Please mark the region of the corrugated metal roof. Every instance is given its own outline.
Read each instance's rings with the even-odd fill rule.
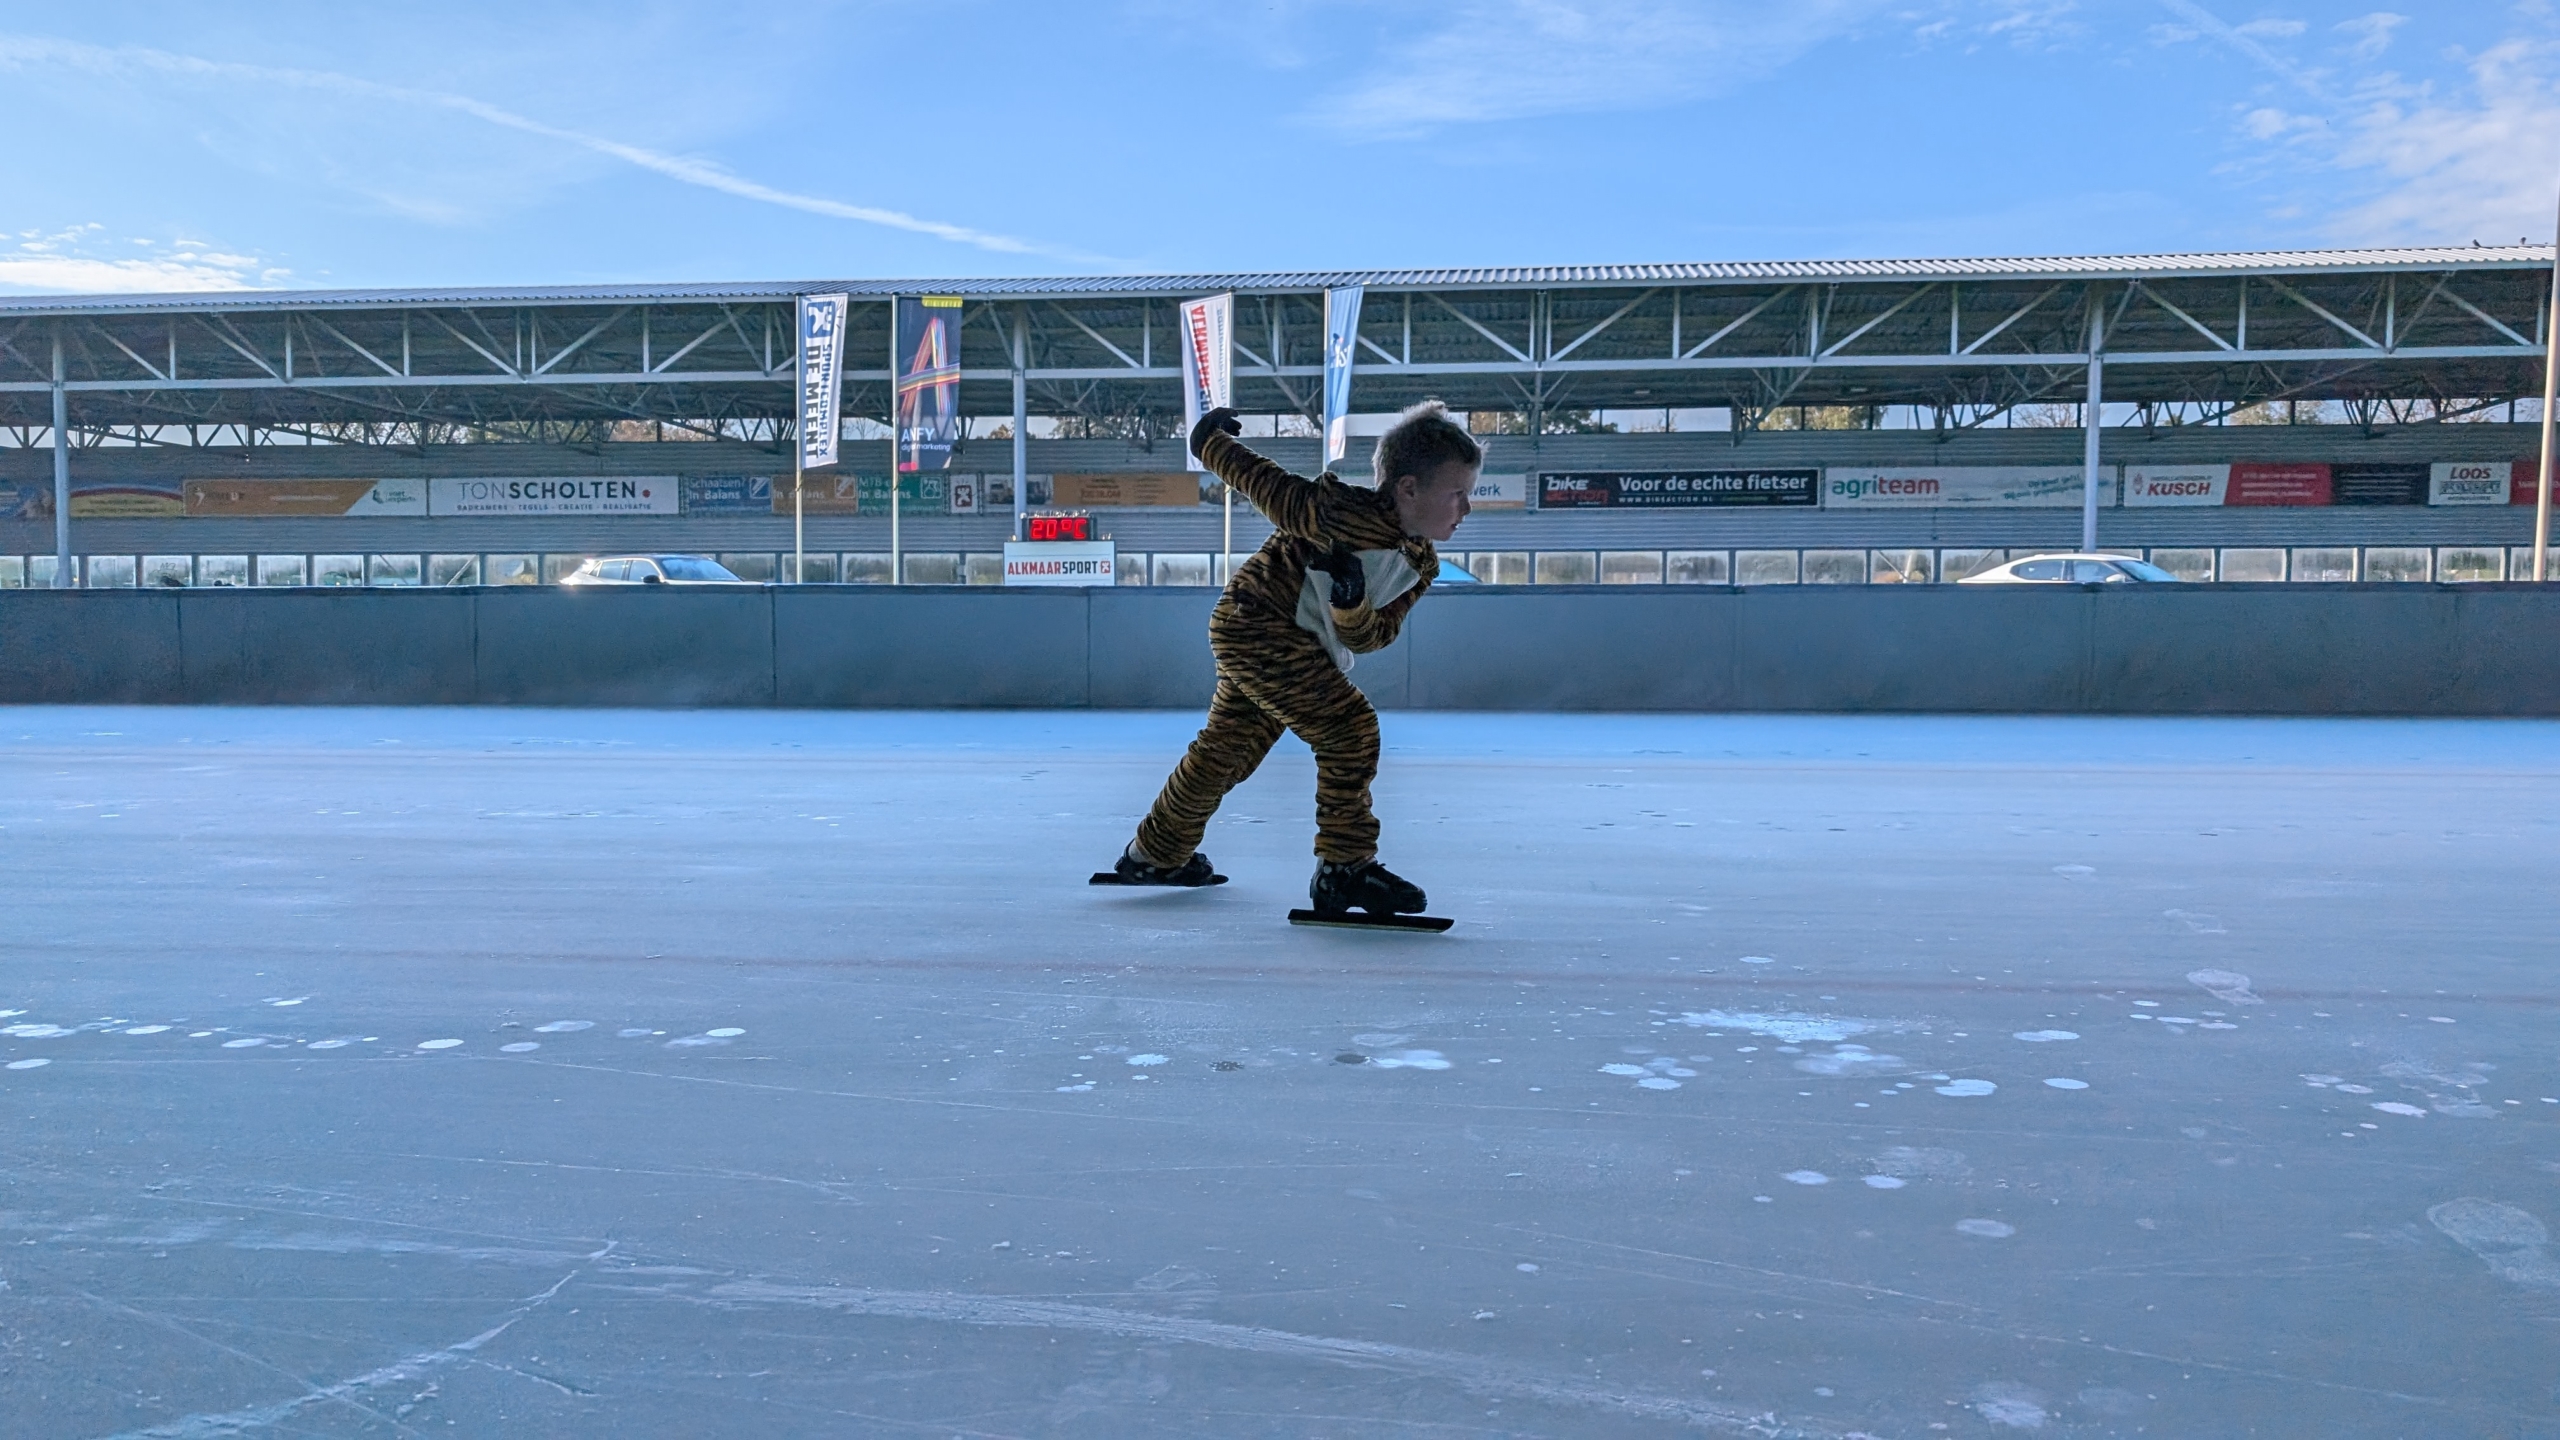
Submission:
[[[1176,275],[1101,275],[1005,278],[925,278],[572,286],[298,291],[256,290],[170,294],[0,297],[0,316],[297,308],[444,307],[770,301],[805,293],[841,291],[872,298],[903,294],[956,294],[980,299],[1191,296],[1228,290],[1252,292],[1309,291],[1354,283],[1384,289],[1618,288],[1638,286],[1880,281],[2094,279],[2212,275],[2539,268],[2553,264],[2552,246],[2520,245],[2138,255],[1718,262]]]

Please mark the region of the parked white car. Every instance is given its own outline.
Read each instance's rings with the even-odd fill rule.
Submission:
[[[2140,558],[2117,554],[2070,552],[2021,557],[1961,579],[1960,584],[2060,584],[2181,583],[2177,576]]]
[[[561,579],[564,585],[684,584],[737,584],[746,583],[720,563],[703,556],[684,554],[601,556],[584,561],[576,570]]]

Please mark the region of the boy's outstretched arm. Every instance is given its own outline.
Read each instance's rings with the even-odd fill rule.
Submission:
[[[1279,531],[1318,542],[1329,538],[1322,533],[1318,486],[1242,446],[1237,438],[1242,428],[1236,410],[1221,407],[1204,414],[1189,436],[1192,450],[1210,470],[1254,505]]]

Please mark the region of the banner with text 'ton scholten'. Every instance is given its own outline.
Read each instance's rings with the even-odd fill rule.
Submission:
[[[1232,292],[1185,302],[1180,306],[1182,365],[1185,384],[1185,437],[1205,412],[1233,404],[1231,361],[1233,298]],[[1196,455],[1188,455],[1186,439],[1186,452],[1191,470],[1206,469]]]
[[[901,473],[938,472],[947,469],[960,437],[961,325],[964,301],[958,296],[927,296],[898,298],[893,356],[896,370],[896,469]]]
[[[798,422],[801,466],[820,469],[837,463],[839,456],[841,372],[844,327],[849,303],[848,294],[801,295],[798,302],[799,372]]]

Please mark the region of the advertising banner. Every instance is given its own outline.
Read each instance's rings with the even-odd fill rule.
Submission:
[[[767,475],[705,475],[682,477],[680,484],[681,508],[686,513],[767,513],[771,511],[777,477]],[[781,485],[787,495],[788,481],[785,477]]]
[[[980,476],[973,474],[947,476],[949,512],[956,515],[974,515],[980,513],[984,489]]]
[[[839,293],[800,296],[798,304],[799,357],[798,362],[800,464],[808,469],[832,466],[838,462],[843,336],[850,296]]]
[[[132,480],[108,482],[74,480],[70,501],[72,518],[165,518],[185,515],[182,486],[179,480]]]
[[[1524,474],[1480,474],[1468,498],[1473,509],[1522,509],[1526,507],[1528,494],[1528,476]]]
[[[2527,503],[2531,503],[2533,465],[2529,462],[2439,462],[2430,466],[2426,502],[2434,506],[2503,506],[2509,504],[2520,478]]]
[[[960,436],[959,386],[962,298],[954,296],[900,297],[896,302],[896,332],[893,351],[896,371],[896,469],[901,473],[938,472],[947,468]]]
[[[436,478],[428,481],[428,514],[439,517],[643,514],[676,514],[679,510],[679,483],[675,476],[636,477]]]
[[[2328,464],[2290,464],[2236,463],[2231,466],[2230,482],[2225,504],[2232,506],[2326,506],[2332,502],[2332,472]]]
[[[1009,586],[1111,586],[1116,584],[1116,555],[1114,541],[1087,541],[1007,542],[1004,547],[1005,584]]]
[[[806,475],[805,513],[811,515],[886,515],[890,512],[891,477],[884,474],[857,474],[839,470]],[[948,505],[948,477],[941,473],[900,475],[896,481],[901,511],[943,511]],[[786,516],[792,513],[791,487],[787,479],[773,487],[772,512]]]
[[[1329,466],[1346,457],[1348,446],[1348,417],[1359,322],[1364,289],[1357,285],[1328,289],[1325,298],[1326,345],[1324,358],[1323,399],[1324,464]]]
[[[0,521],[27,521],[50,520],[53,514],[52,491],[48,483],[0,481]]]
[[[1185,402],[1184,431],[1186,438],[1203,413],[1232,404],[1232,292],[1186,302],[1179,307]],[[1195,455],[1188,457],[1191,470],[1206,469]]]
[[[1197,506],[1201,501],[1201,482],[1195,474],[1187,472],[1175,474],[1057,474],[1052,479],[1052,504],[1068,508]]]
[[[2223,505],[2229,489],[2231,466],[2217,465],[2137,465],[2125,467],[2123,481],[2123,504],[2128,507],[2210,507]]]
[[[1795,469],[1652,472],[1592,472],[1542,473],[1539,478],[1540,509],[1812,506],[1818,503],[1819,470]]]
[[[2358,463],[2332,466],[2333,486],[2332,503],[2339,506],[2425,505],[2432,483],[2429,465],[2410,463]]]
[[[183,485],[183,514],[198,518],[427,516],[428,512],[428,483],[422,480],[294,479],[187,479]]]
[[[2056,466],[1829,468],[1821,485],[1824,506],[1834,508],[2014,507],[2025,508],[2078,508],[2083,502],[2085,470],[2076,465]],[[2102,483],[2100,504],[2115,505],[2114,486]]]
[[[2530,506],[2535,504],[2539,471],[2539,459],[2518,461],[2513,463],[2510,504]]]

